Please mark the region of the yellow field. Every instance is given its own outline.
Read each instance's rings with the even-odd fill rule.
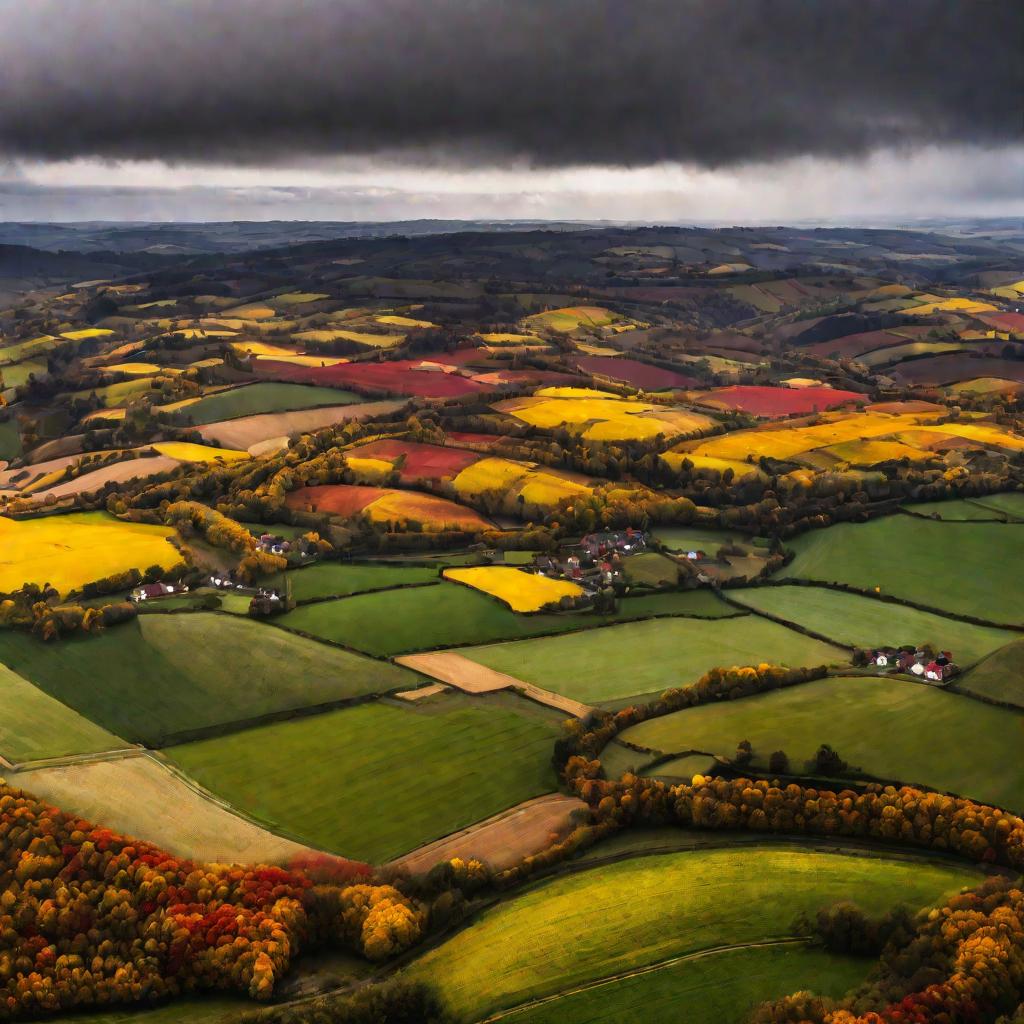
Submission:
[[[95,337],[108,336],[114,334],[113,330],[97,328],[86,328],[62,333],[61,337],[71,340],[82,340]]]
[[[248,452],[207,446],[188,442],[172,442],[155,442],[151,447],[163,455],[183,461],[194,462],[236,461],[250,458]]]
[[[538,336],[530,334],[502,333],[486,333],[479,336],[490,345],[528,345],[538,343],[542,341]]]
[[[546,604],[557,602],[566,596],[575,598],[583,594],[582,588],[568,581],[552,579],[515,568],[494,566],[486,567],[446,569],[443,574],[448,579],[467,585],[499,599],[516,612],[525,613],[538,611]]]
[[[575,346],[578,351],[586,355],[608,357],[613,357],[622,355],[622,351],[610,347],[597,345],[581,341],[576,341]]]
[[[389,314],[375,317],[376,322],[383,325],[387,325],[398,326],[408,328],[431,328],[436,326],[433,322],[397,315]]]
[[[231,347],[240,354],[247,354],[272,357],[285,356],[292,356],[296,354],[295,349],[258,341],[241,341],[231,343]]]
[[[490,490],[498,490],[507,491],[530,473],[531,466],[499,457],[488,457],[480,460],[466,467],[454,478],[453,485],[459,495],[474,496]]]
[[[562,386],[542,387],[534,392],[534,396],[539,398],[604,399],[623,401],[627,400],[622,396],[598,389],[584,387]]]
[[[279,362],[283,362],[295,365],[316,367],[323,366],[331,366],[350,361],[345,357],[322,355],[289,354],[285,355],[255,356],[257,360],[268,359]]]
[[[539,472],[529,476],[524,484],[520,487],[518,495],[522,497],[525,503],[548,507],[556,505],[562,500],[589,493],[589,487],[548,473]]]
[[[509,400],[495,404],[493,408],[541,429],[551,430],[560,427],[578,431],[585,439],[599,441],[621,441],[653,438],[660,434],[673,437],[696,433],[712,424],[713,420],[701,414],[598,393],[603,397],[583,397],[575,398],[543,397],[539,391],[534,397]],[[586,389],[549,389],[553,391],[583,391]]]
[[[394,468],[392,464],[386,460],[367,457],[358,457],[350,455],[346,457],[346,464],[356,476],[360,482],[375,484],[385,480],[392,472]]]
[[[375,334],[343,329],[317,329],[298,332],[292,336],[297,340],[304,342],[328,342],[341,339],[348,340],[361,344],[379,348],[390,348],[404,341],[404,335],[396,334]]]
[[[144,570],[155,564],[167,569],[182,562],[179,552],[167,542],[176,532],[166,527],[123,522],[105,513],[89,512],[16,521],[0,516],[0,593],[19,589],[26,582],[53,585],[63,596],[89,582],[134,568]]]
[[[227,330],[210,330],[203,328],[193,328],[173,328],[166,333],[171,334],[177,334],[189,339],[202,338],[234,337],[236,332]]]
[[[181,368],[162,367],[157,364],[144,362],[127,362],[123,363],[112,364],[102,368],[109,371],[121,373],[131,376],[149,376],[161,373],[176,375],[182,372]]]
[[[523,319],[522,323],[531,327],[545,328],[561,333],[568,333],[580,327],[601,327],[609,325],[620,319],[620,315],[603,307],[593,306],[580,306],[576,307],[566,307],[532,315]]]
[[[956,312],[973,313],[998,312],[998,307],[988,303],[964,298],[953,298],[924,303],[924,305],[914,306],[901,311],[908,315],[925,315],[937,312]]]
[[[713,268],[708,271],[708,276],[718,276],[745,272],[753,269],[751,265],[744,263],[724,263]]]
[[[751,474],[764,477],[765,475],[758,466],[744,461],[704,456],[683,452],[669,451],[660,456],[673,468],[677,470],[681,468],[684,459],[688,459],[693,465],[696,470],[715,470],[723,474],[727,469],[733,470],[735,480]]]
[[[245,320],[259,320],[272,318],[276,315],[275,310],[268,306],[260,303],[249,303],[225,311],[228,316]]]
[[[330,297],[324,293],[298,292],[292,292],[279,295],[274,298],[276,302],[288,305],[293,304],[301,304],[319,301]]]
[[[82,418],[83,423],[93,420],[106,420],[119,421],[125,418],[127,409],[123,408],[104,408],[93,411]]]
[[[196,396],[153,407],[154,411],[172,413],[188,407],[199,402],[202,396]]]
[[[840,461],[856,466],[873,466],[888,461],[906,458],[915,461],[930,458],[930,453],[919,448],[913,447],[900,441],[880,440],[863,440],[847,442],[823,448],[818,450]]]
[[[216,357],[211,357],[204,359],[198,360],[189,364],[189,369],[211,368],[217,366],[223,365],[223,359]]]

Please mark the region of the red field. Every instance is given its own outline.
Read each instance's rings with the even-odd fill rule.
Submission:
[[[508,440],[505,436],[479,433],[448,431],[447,435],[448,439],[457,445],[461,445],[471,448],[489,450]]]
[[[287,494],[286,505],[291,508],[301,510],[312,510],[346,516],[355,516],[372,502],[388,493],[388,489],[369,486],[349,485],[322,485],[296,489]]]
[[[307,367],[269,360],[261,360],[257,365],[257,372],[275,380],[340,387],[363,392],[405,395],[432,398],[448,398],[484,390],[484,385],[453,372],[423,368],[423,360],[398,360],[389,362],[349,363],[325,367]]]
[[[805,349],[808,353],[827,358],[836,353],[842,358],[854,359],[868,352],[903,344],[922,338],[933,328],[929,326],[899,327],[899,335],[890,330],[878,330],[853,334],[831,340],[810,345]]]
[[[399,468],[402,482],[410,482],[420,479],[437,479],[455,477],[462,469],[481,458],[480,454],[462,449],[429,444],[386,439],[372,442],[352,450],[351,455],[359,457],[382,459],[393,463],[401,457],[405,459]]]
[[[542,385],[577,384],[581,383],[581,378],[565,373],[535,369],[513,370],[502,369],[487,373],[482,373],[472,379],[482,385],[497,386],[503,384],[522,383]]]
[[[696,400],[701,404],[743,411],[756,416],[770,418],[821,411],[853,402],[862,403],[868,400],[865,396],[849,391],[818,387],[796,389],[781,387],[738,385],[704,393]]]
[[[694,378],[628,358],[597,356],[587,356],[577,360],[577,366],[584,371],[648,390],[667,390],[673,388],[687,388],[696,386],[698,381]]]
[[[351,517],[366,513],[375,521],[401,524],[410,521],[418,523],[427,531],[454,530],[478,531],[491,528],[492,524],[476,512],[449,500],[415,491],[354,485],[336,484],[300,488],[288,494],[285,504],[297,510],[333,513],[340,516]]]
[[[1024,314],[1008,312],[980,315],[979,319],[990,327],[1000,331],[1008,331],[1015,335],[1024,336]]]

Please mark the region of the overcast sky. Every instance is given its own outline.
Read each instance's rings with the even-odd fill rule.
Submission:
[[[1024,215],[1024,3],[1014,0],[158,0],[0,0],[0,219],[404,219],[417,217],[605,219],[658,221],[911,220],[919,216]]]

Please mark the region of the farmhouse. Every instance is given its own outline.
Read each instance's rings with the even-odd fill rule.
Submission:
[[[869,652],[868,663],[894,672],[908,673],[933,681],[946,681],[959,673],[959,669],[953,661],[952,655],[948,650],[934,656],[926,649],[907,647],[900,648],[882,647]]]
[[[178,586],[161,582],[157,582],[139,586],[133,589],[130,595],[130,600],[137,602],[152,600],[180,592],[188,592],[188,586]]]

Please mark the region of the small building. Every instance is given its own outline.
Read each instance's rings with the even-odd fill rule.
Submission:
[[[188,587],[177,587],[173,584],[169,584],[161,582],[141,585],[133,589],[129,598],[134,602],[139,602],[157,599],[180,592],[186,592]]]

